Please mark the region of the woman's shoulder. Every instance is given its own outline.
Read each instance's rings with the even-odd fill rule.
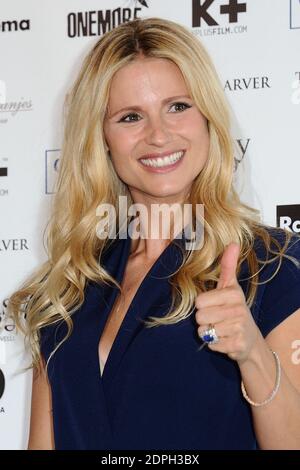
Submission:
[[[269,245],[266,244],[266,238],[263,238],[260,234],[255,236],[254,245],[254,249],[261,268],[263,265],[264,277],[270,274],[275,276],[279,275],[278,281],[280,277],[286,279],[287,274],[291,276],[295,275],[297,281],[300,271],[300,235],[295,233],[289,232],[283,229],[266,225],[262,227],[265,231],[268,237]],[[284,256],[277,256],[281,251]]]
[[[291,314],[300,308],[300,235],[293,233],[289,233],[282,229],[274,227],[266,226],[265,228],[271,237],[270,250],[266,247],[262,237],[256,237],[254,246],[259,262],[259,295],[257,295],[257,305],[253,306],[258,308],[257,314],[259,317],[259,326],[264,336]],[[276,256],[280,249],[283,251],[283,256]]]
[[[278,251],[279,245],[282,249],[286,243],[286,248],[289,253],[294,253],[296,257],[299,256],[300,250],[300,234],[293,233],[281,228],[267,225],[260,225],[259,231],[255,233],[254,244],[255,251],[259,253],[268,254],[268,250],[265,243],[265,239],[260,235],[265,232],[265,235],[270,237],[270,249]]]

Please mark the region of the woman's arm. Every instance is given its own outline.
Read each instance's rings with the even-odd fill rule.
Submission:
[[[208,325],[213,325],[217,334],[215,342],[209,342],[208,347],[212,350],[227,354],[230,358],[237,361],[248,397],[254,402],[259,403],[264,402],[270,395],[274,388],[276,379],[276,365],[271,349],[279,355],[282,369],[282,377],[278,392],[272,400],[266,404],[258,407],[251,405],[254,425],[258,442],[261,449],[300,449],[300,365],[293,361],[292,348],[294,341],[299,339],[300,333],[300,308],[276,326],[265,338],[256,324],[246,301],[245,296],[236,276],[236,270],[240,247],[234,243],[230,243],[226,248],[222,257],[220,275],[216,289],[200,293],[194,301],[197,309],[196,320],[199,325],[198,332],[204,341]],[[272,315],[272,298],[269,291],[269,299],[263,310],[267,311],[268,301],[270,308],[269,315]],[[280,289],[280,282],[276,288]]]
[[[45,365],[43,361],[41,361],[41,367],[42,371],[38,374],[36,370],[33,371],[32,397],[31,402],[31,410],[30,429],[28,446],[28,450],[54,450],[54,442],[53,427],[52,410],[51,393],[50,386],[44,371]]]
[[[293,351],[293,343],[300,338],[300,308],[270,332],[265,339],[260,336],[252,353],[246,361],[239,365],[242,377],[248,396],[255,402],[262,402],[269,396],[274,387],[276,375],[275,359],[270,349],[274,350],[280,358],[282,372],[279,389],[273,400],[264,406],[258,407],[251,406],[255,431],[258,442],[261,449],[285,449],[300,450],[300,364],[296,359],[295,351]]]

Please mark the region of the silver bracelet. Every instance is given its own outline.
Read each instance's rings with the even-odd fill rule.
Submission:
[[[271,401],[275,396],[278,391],[280,383],[281,377],[281,370],[280,361],[278,356],[276,352],[272,351],[271,351],[273,354],[275,358],[276,362],[276,380],[274,388],[270,395],[267,399],[260,403],[257,403],[253,401],[249,398],[247,394],[242,380],[241,383],[241,387],[242,393],[245,399],[253,406],[257,407],[265,405]]]

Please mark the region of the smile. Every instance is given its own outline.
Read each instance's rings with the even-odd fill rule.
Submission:
[[[182,159],[185,153],[185,151],[178,151],[180,152],[175,152],[167,156],[163,157],[154,158],[140,159],[140,162],[145,166],[153,168],[160,168],[169,167],[174,165]]]

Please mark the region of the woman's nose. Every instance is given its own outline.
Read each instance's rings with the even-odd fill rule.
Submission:
[[[162,145],[170,141],[170,131],[168,128],[167,124],[161,118],[157,117],[150,122],[149,120],[149,123],[147,127],[146,136],[147,143],[150,144]]]

